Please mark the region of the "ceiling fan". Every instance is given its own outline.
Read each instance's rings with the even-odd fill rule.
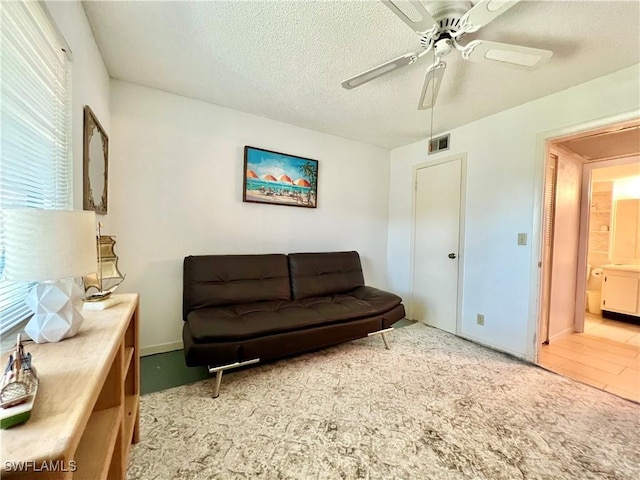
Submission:
[[[434,52],[434,62],[428,69],[417,109],[429,109],[434,105],[442,80],[446,66],[442,58],[446,56],[453,50],[459,51],[463,59],[478,62],[492,62],[527,69],[533,69],[548,61],[552,55],[551,51],[503,43],[481,40],[474,40],[462,46],[459,42],[466,34],[475,32],[517,4],[521,0],[481,0],[473,6],[469,0],[431,1],[427,3],[429,10],[419,0],[380,0],[418,35],[420,44],[423,50],[419,53],[411,52],[368,70],[341,83],[345,89],[353,89],[383,75],[416,62],[430,51]]]

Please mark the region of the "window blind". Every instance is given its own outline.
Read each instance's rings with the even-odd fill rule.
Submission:
[[[72,199],[72,164],[70,150],[70,99],[70,61],[67,55],[68,49],[40,2],[1,2],[0,9],[0,210],[20,207],[54,209],[70,209]],[[3,279],[4,263],[4,228],[0,214],[0,333],[5,332],[30,316],[30,311],[23,301],[32,284],[8,282]]]

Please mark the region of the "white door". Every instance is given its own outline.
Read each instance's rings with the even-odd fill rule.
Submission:
[[[458,301],[458,283],[459,261],[462,158],[416,169],[416,182],[414,232],[414,274],[412,304],[413,318],[434,327],[456,334],[456,325]]]

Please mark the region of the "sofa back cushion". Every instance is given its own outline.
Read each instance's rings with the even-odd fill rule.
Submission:
[[[289,268],[291,279],[291,288],[293,299],[300,299],[309,297],[329,295],[346,292],[365,285],[359,255],[355,250],[350,252],[300,253],[288,254]]]
[[[291,298],[287,258],[285,254],[265,254],[261,255],[221,255],[189,256],[184,259],[183,308],[183,316],[185,320],[189,312],[195,309],[261,301],[290,300]]]

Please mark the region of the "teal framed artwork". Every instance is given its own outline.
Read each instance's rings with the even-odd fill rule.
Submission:
[[[261,203],[311,208],[317,208],[318,161],[310,159],[249,146],[244,147],[244,165],[243,202]]]

